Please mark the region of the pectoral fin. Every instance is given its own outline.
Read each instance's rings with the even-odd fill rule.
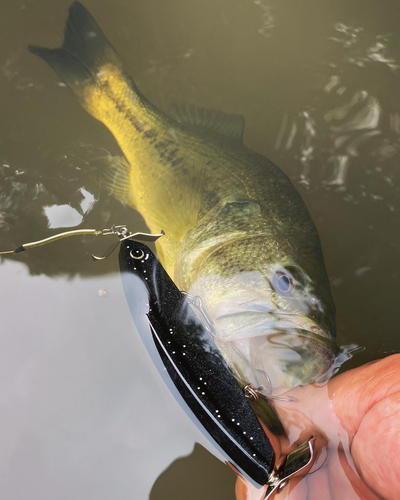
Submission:
[[[127,160],[122,156],[110,156],[112,155],[101,158],[101,162],[105,164],[101,170],[99,177],[99,183],[103,186],[118,200],[122,203],[135,208],[132,195],[131,176],[131,167]]]
[[[140,211],[144,214],[145,219],[150,228],[168,228],[167,236],[181,242],[187,232],[195,226],[198,220],[202,197],[204,190],[204,169],[201,165],[196,167],[189,165],[176,167],[172,172],[167,172],[148,185],[146,198],[154,200],[154,203]]]

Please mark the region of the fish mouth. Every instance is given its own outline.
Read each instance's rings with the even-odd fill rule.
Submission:
[[[290,387],[312,383],[329,373],[340,351],[328,329],[324,329],[311,318],[304,314],[279,310],[272,308],[268,302],[266,305],[259,303],[242,303],[230,309],[224,305],[224,310],[219,309],[219,314],[214,319],[216,345],[226,357],[236,376],[252,384],[256,387],[271,387],[267,392],[273,393],[273,389],[279,387]],[[262,377],[260,373],[267,374]]]
[[[241,337],[243,333],[248,332],[248,330],[260,331],[260,335],[266,334],[262,330],[274,330],[278,331],[297,330],[303,330],[313,335],[327,338],[331,338],[330,333],[322,328],[310,318],[293,313],[282,313],[247,311],[237,311],[230,313],[217,316],[214,321],[218,325],[230,324],[237,325],[229,336],[230,339]]]
[[[274,336],[279,337],[283,335],[295,335],[301,338],[303,338],[313,343],[317,343],[324,347],[329,349],[335,355],[340,354],[340,349],[334,341],[330,337],[326,336],[322,336],[311,331],[306,330],[302,329],[299,329],[295,331],[286,331],[278,330],[275,332],[272,331],[268,333],[268,335],[270,342],[273,342]]]
[[[248,339],[255,337],[267,337],[273,342],[279,338],[286,335],[299,337],[327,348],[335,354],[339,353],[339,349],[336,344],[332,339],[332,335],[326,330],[321,327],[310,318],[293,313],[276,313],[257,311],[252,310],[251,312],[237,311],[227,314],[221,315],[215,319],[218,340],[223,344]]]

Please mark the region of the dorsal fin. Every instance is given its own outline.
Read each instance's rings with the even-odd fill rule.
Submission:
[[[243,141],[244,125],[244,117],[234,114],[228,114],[223,112],[211,110],[206,108],[180,104],[173,104],[170,109],[170,116],[180,123],[184,123],[205,128],[241,142]]]

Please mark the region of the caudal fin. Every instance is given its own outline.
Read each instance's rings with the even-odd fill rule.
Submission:
[[[107,39],[94,19],[84,6],[78,2],[74,2],[69,9],[69,14],[64,33],[64,41],[61,48],[53,49],[48,49],[35,46],[28,46],[30,52],[40,57],[47,62],[65,83],[84,101],[83,92],[86,86],[95,83],[100,68],[106,65],[111,65],[118,68],[122,67],[121,61],[118,55]]]

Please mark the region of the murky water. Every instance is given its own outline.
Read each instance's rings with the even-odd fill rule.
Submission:
[[[147,98],[164,110],[172,102],[185,102],[246,116],[245,144],[275,161],[291,178],[304,199],[319,230],[337,311],[339,343],[364,345],[365,349],[343,367],[350,368],[400,350],[397,313],[400,204],[400,46],[398,42],[400,14],[397,3],[362,2],[249,0],[177,1],[150,0],[106,2],[98,0],[85,2],[125,62],[126,68]],[[2,328],[0,361],[1,435],[1,490],[7,499],[32,498],[164,499],[233,498],[234,474],[198,445],[193,449],[195,441],[207,444],[168,392],[152,365],[135,331],[122,288],[116,257],[101,263],[91,262],[90,253],[103,251],[109,242],[88,237],[78,240],[68,240],[3,261],[0,267]],[[84,112],[70,92],[44,64],[25,50],[29,42],[50,47],[60,44],[69,1],[6,1],[2,3],[0,61],[1,108],[0,133],[0,249],[12,249],[24,242],[49,236],[65,227],[106,227],[124,222],[136,230],[146,229],[139,215],[110,197],[99,185],[96,174],[106,154],[118,154],[118,146],[107,130]]]

